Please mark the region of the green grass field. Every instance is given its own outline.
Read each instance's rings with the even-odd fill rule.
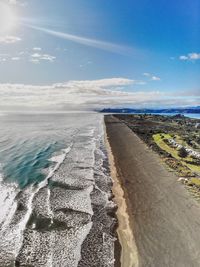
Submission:
[[[178,149],[176,148],[174,148],[168,145],[164,140],[171,139],[171,138],[175,139],[178,144],[183,145],[185,146],[185,142],[181,139],[181,137],[177,135],[173,135],[173,138],[172,135],[163,133],[159,133],[152,136],[154,141],[162,150],[167,152],[167,153],[171,154],[171,156],[181,162],[181,164],[187,167],[193,172],[199,175],[200,173],[200,166],[196,165],[193,165],[192,162],[194,162],[194,158],[193,160],[190,156],[188,156],[185,158],[180,157],[178,154]],[[191,162],[191,164],[189,163],[187,162]],[[188,147],[189,149],[189,146]]]

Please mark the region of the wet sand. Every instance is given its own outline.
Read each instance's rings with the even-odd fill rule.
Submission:
[[[113,155],[118,178],[126,200],[127,210],[129,221],[136,247],[132,247],[133,251],[133,255],[137,256],[137,262],[134,257],[130,266],[161,267],[169,266],[170,267],[200,267],[200,205],[192,198],[184,187],[177,181],[177,177],[166,170],[159,157],[146,146],[124,123],[111,116],[105,116],[106,130],[108,139]],[[123,241],[119,238],[124,249],[127,245],[128,241],[125,234],[121,234]],[[126,261],[128,257],[121,257],[122,262],[122,266],[127,266]],[[120,205],[121,213],[126,214],[126,211],[121,211],[124,204]],[[118,194],[116,190],[114,194]]]
[[[118,220],[118,224],[117,231],[118,239],[115,246],[115,267],[132,267],[138,265],[137,250],[134,239],[132,231],[130,224],[130,220],[129,215],[127,211],[128,209],[125,198],[124,191],[120,183],[112,152],[112,150],[108,141],[107,134],[106,136],[106,145],[108,152],[109,163],[111,172],[111,176],[113,181],[113,186],[112,191],[114,195],[114,201],[118,208],[116,214]]]

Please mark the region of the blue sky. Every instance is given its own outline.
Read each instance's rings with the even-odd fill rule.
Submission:
[[[175,0],[142,0],[138,1],[132,0],[117,1],[111,0],[58,0],[0,0],[0,7],[7,5],[16,18],[14,27],[2,33],[0,25],[0,81],[2,88],[5,83],[13,86],[15,84],[40,86],[40,90],[47,85],[55,87],[55,84],[67,84],[71,81],[83,82],[88,81],[100,81],[101,86],[98,86],[98,90],[113,90],[118,93],[128,92],[127,99],[133,99],[128,93],[160,94],[160,100],[166,100],[166,105],[182,105],[199,104],[200,64],[200,0]],[[113,85],[102,85],[102,80],[116,79]],[[159,105],[158,100],[154,104],[146,100],[140,105]],[[125,101],[124,104],[131,105],[131,101]],[[123,84],[121,81],[126,79],[130,81]]]

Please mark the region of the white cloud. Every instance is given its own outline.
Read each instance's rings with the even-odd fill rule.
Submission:
[[[26,2],[19,0],[7,0],[7,2],[11,5],[18,5],[23,6],[23,7],[27,5],[27,2]]]
[[[35,51],[35,53],[32,50],[28,51],[23,51],[17,52],[10,54],[0,54],[0,61],[3,62],[9,62],[10,60],[15,61],[17,61],[21,59],[34,63],[39,63],[42,61],[50,62],[54,62],[56,58],[56,57],[51,55],[47,53],[40,53]]]
[[[117,87],[120,86],[127,86],[140,83],[140,81],[124,78],[110,78],[108,79],[94,80],[76,81],[71,81],[66,84],[71,87],[75,87],[73,86],[80,88],[88,88],[90,89],[98,87],[99,88]]]
[[[56,57],[48,54],[42,54],[41,57],[42,60],[46,60],[51,62],[55,62],[53,61],[57,58]]]
[[[170,96],[158,91],[153,90],[151,91],[145,91],[125,92],[124,89],[128,86],[134,85],[137,81],[124,78],[111,78],[113,79],[108,79],[80,81],[69,81],[65,83],[59,83],[46,86],[38,86],[18,84],[0,84],[0,107],[5,110],[16,109],[47,110],[88,110],[107,107],[122,106],[128,105],[137,107],[139,106],[143,106],[168,105],[175,105],[194,104],[198,102],[198,100],[195,96],[194,98],[175,96]],[[120,86],[122,90],[115,90]]]
[[[14,61],[19,61],[20,59],[20,57],[12,57],[11,60]]]
[[[54,62],[56,58],[57,57],[47,54],[35,53],[31,55],[30,61],[33,63],[39,63],[43,60],[44,61]]]
[[[34,46],[33,51],[41,51],[43,49],[39,47],[35,47]]]
[[[31,62],[35,64],[39,64],[40,62],[40,60],[39,59],[31,58],[30,61]]]
[[[199,60],[200,58],[200,53],[190,53],[189,56],[190,59],[193,60]]]
[[[1,63],[5,63],[7,60],[9,56],[9,54],[0,54],[0,61]]]
[[[5,58],[0,58],[0,62],[6,62],[8,60]]]
[[[160,81],[161,79],[160,78],[156,76],[152,76],[151,79],[153,81]]]
[[[90,65],[94,63],[91,61],[87,61],[87,62],[80,64],[79,67],[81,68],[88,67],[86,66]]]
[[[200,53],[189,53],[186,55],[182,55],[178,58],[181,60],[186,61],[191,61],[200,60]]]
[[[0,107],[6,106],[11,108],[13,106],[17,107],[59,109],[67,109],[73,107],[76,109],[89,109],[119,104],[120,103],[138,103],[158,98],[160,94],[159,92],[138,92],[132,93],[114,90],[115,88],[122,87],[123,89],[127,86],[134,85],[137,81],[123,78],[114,78],[110,79],[107,79],[87,81],[69,81],[65,83],[55,84],[48,86],[35,86],[19,84],[0,84]]]
[[[178,96],[187,97],[191,97],[191,96],[200,98],[200,87],[197,89],[184,90],[182,91],[176,92],[175,91],[173,95]]]
[[[13,4],[13,5],[17,4],[17,1],[15,0],[8,0],[9,4]]]
[[[11,44],[21,41],[21,38],[20,37],[12,36],[0,36],[0,44]]]
[[[153,75],[150,73],[145,72],[144,74],[143,72],[143,76],[147,77],[152,81],[159,81],[162,79],[160,77]]]
[[[41,54],[37,53],[35,53],[30,56],[33,58],[40,58],[41,56]]]
[[[188,57],[183,55],[178,58],[181,60],[188,60]]]
[[[145,73],[147,72],[143,73],[144,76],[149,77],[152,75],[149,73]]]

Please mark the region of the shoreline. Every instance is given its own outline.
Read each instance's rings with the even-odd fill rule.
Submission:
[[[110,147],[109,139],[107,135],[106,126],[104,122],[105,139],[105,143],[108,155],[111,176],[113,183],[112,191],[114,196],[114,201],[117,206],[116,216],[118,220],[118,225],[117,229],[118,241],[121,247],[120,255],[117,256],[115,267],[138,267],[137,250],[136,245],[134,241],[133,233],[131,228],[129,215],[128,211],[128,207],[126,201],[125,193],[122,187],[120,180],[119,174],[115,165],[114,154],[113,156],[111,145]],[[119,253],[119,248],[115,248]]]

